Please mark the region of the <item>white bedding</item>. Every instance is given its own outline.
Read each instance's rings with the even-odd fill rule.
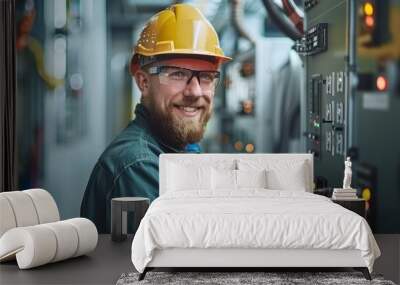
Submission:
[[[215,192],[195,191],[173,192],[164,194],[153,202],[141,222],[132,244],[132,261],[136,269],[141,273],[152,258],[155,249],[175,248],[254,248],[327,249],[358,249],[371,273],[374,260],[380,256],[380,252],[369,226],[362,217],[332,202],[328,198],[310,193],[298,191],[286,191],[259,189],[243,189],[239,191],[221,191]]]

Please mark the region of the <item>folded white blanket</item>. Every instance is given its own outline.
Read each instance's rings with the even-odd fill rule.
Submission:
[[[154,249],[175,248],[264,248],[341,249],[359,249],[367,266],[372,273],[373,262],[381,254],[367,222],[360,216],[332,202],[326,197],[299,191],[285,191],[258,189],[249,189],[237,191],[220,191],[216,193],[197,191],[169,192],[154,201],[141,222],[132,244],[132,261],[136,269],[141,273],[152,259]]]

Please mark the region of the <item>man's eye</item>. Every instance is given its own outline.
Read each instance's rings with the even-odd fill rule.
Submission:
[[[186,79],[187,77],[186,73],[182,71],[176,71],[171,73],[170,72],[169,77],[173,79],[178,80]]]
[[[200,74],[200,79],[204,82],[212,82],[215,78],[214,74],[202,73],[204,74]]]

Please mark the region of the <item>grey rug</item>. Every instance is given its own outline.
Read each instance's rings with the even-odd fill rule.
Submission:
[[[168,284],[176,285],[197,284],[211,284],[215,285],[220,284],[226,285],[239,284],[271,284],[275,285],[310,284],[329,284],[327,285],[363,284],[396,285],[392,281],[384,280],[382,276],[378,275],[372,275],[373,281],[366,280],[361,272],[155,272],[149,271],[144,280],[138,281],[139,273],[130,273],[122,274],[116,284],[119,285],[129,285],[138,284],[142,285],[149,284],[155,284],[159,285]]]

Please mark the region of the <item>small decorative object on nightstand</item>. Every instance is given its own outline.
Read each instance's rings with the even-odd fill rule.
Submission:
[[[365,200],[360,198],[344,199],[336,199],[332,198],[332,201],[344,207],[345,208],[350,210],[356,213],[365,218],[366,211],[365,204]]]
[[[366,209],[365,200],[357,197],[357,190],[351,187],[352,173],[352,163],[349,156],[344,163],[345,166],[343,184],[343,188],[333,188],[332,198],[331,198],[333,202],[338,204],[356,213],[365,218],[366,213]]]
[[[351,170],[352,164],[350,158],[351,157],[347,157],[346,161],[344,162],[345,166],[343,184],[343,188],[334,188],[332,196],[332,199],[345,200],[355,199],[359,198],[357,196],[356,189],[351,188],[352,172],[352,168]]]
[[[112,241],[124,241],[127,237],[127,212],[134,212],[135,219],[134,224],[135,231],[139,225],[141,220],[145,214],[149,206],[150,202],[148,198],[138,197],[121,197],[119,198],[113,198],[111,201],[111,237]]]
[[[352,164],[350,158],[351,157],[347,157],[346,161],[344,162],[345,166],[344,176],[343,185],[343,189],[351,189],[352,171]]]

